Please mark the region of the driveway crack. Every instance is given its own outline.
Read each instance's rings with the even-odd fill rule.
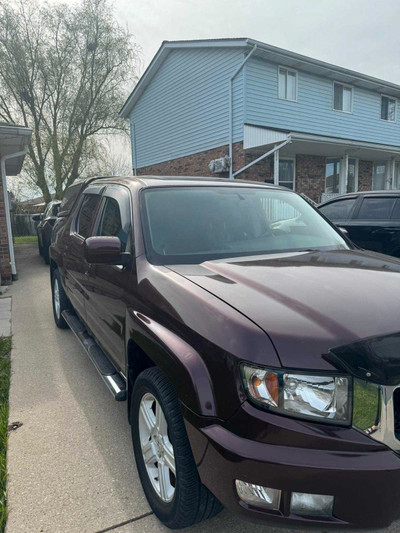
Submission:
[[[153,514],[151,511],[139,516],[122,522],[106,528],[97,531],[94,533],[105,533],[116,529],[126,525],[132,523],[149,516]]]

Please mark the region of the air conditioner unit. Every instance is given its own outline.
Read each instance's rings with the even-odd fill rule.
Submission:
[[[224,173],[228,172],[230,167],[230,159],[227,155],[222,158],[215,159],[210,161],[209,166],[210,172],[215,174]]]

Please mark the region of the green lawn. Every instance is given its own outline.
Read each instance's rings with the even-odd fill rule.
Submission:
[[[353,413],[353,424],[356,425],[359,429],[366,430],[370,428],[376,424],[379,410],[379,390],[377,386],[362,380],[354,379]]]
[[[8,404],[10,380],[10,360],[9,356],[11,349],[11,338],[0,337],[0,533],[3,533],[5,529],[7,516],[7,496],[6,492],[7,474],[7,463],[6,459],[7,449],[8,427],[8,415],[9,409]]]
[[[37,243],[37,236],[15,236],[13,239],[15,244],[20,244]]]

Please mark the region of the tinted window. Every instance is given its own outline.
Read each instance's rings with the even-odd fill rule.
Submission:
[[[186,263],[200,263],[208,259],[280,252],[298,251],[311,249],[348,249],[347,245],[340,235],[302,198],[290,192],[258,188],[232,187],[227,186],[207,187],[166,187],[143,190],[142,204],[146,249],[150,259],[159,264]]]
[[[97,195],[92,194],[88,195],[84,195],[84,197],[80,209],[76,224],[76,232],[83,237],[86,238],[90,236],[90,232],[96,213],[99,202],[101,197]]]
[[[74,204],[77,197],[81,189],[83,184],[79,182],[79,184],[69,187],[64,191],[60,207],[58,212],[67,214],[71,209]]]
[[[113,198],[106,198],[106,200],[99,227],[96,234],[99,236],[114,236],[118,237],[121,241],[122,250],[124,251],[126,246],[128,233],[122,229],[122,225],[120,208],[118,202]]]
[[[52,213],[51,211],[52,216],[57,216],[59,211],[60,205],[61,204],[56,204],[52,206]]]
[[[351,211],[356,201],[356,198],[351,198],[333,202],[324,206],[320,207],[320,211],[328,218],[333,221],[340,220],[344,220],[348,219]]]
[[[357,218],[365,220],[376,220],[389,219],[391,215],[391,212],[396,198],[389,198],[385,197],[379,198],[372,198],[364,198]]]
[[[400,221],[400,199],[398,199],[397,198],[395,207],[392,213],[392,219]]]

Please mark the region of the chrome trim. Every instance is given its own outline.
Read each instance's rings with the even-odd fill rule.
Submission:
[[[378,424],[369,430],[364,431],[374,439],[383,443],[395,451],[400,453],[400,440],[396,439],[395,430],[394,405],[393,397],[396,389],[400,388],[400,384],[395,386],[380,386],[380,405],[381,405]]]

